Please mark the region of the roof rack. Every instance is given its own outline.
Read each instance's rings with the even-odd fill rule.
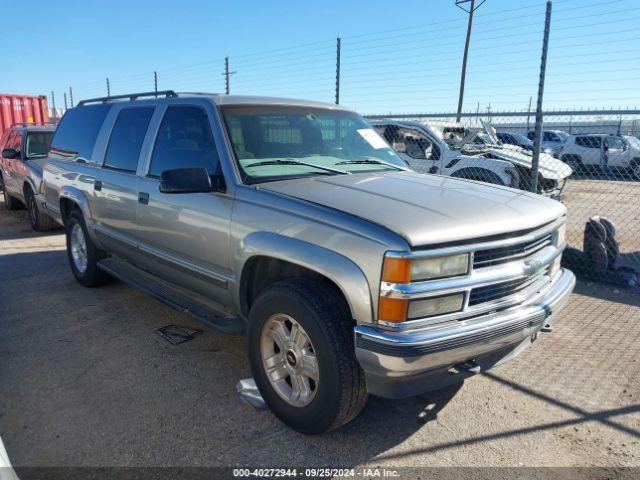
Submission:
[[[107,103],[112,100],[127,99],[133,101],[141,97],[154,97],[163,96],[166,98],[174,98],[179,96],[175,91],[171,90],[165,90],[163,91],[144,92],[138,93],[128,94],[112,96],[93,98],[80,101],[77,105],[78,107],[83,106],[90,103]]]

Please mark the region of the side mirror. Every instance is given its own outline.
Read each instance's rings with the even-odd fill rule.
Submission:
[[[432,159],[433,147],[433,145],[432,144],[428,144],[430,145],[426,148],[425,149],[424,153],[425,155],[425,159],[429,160]]]
[[[12,148],[7,148],[2,150],[2,157],[8,159],[14,159],[19,157],[20,153],[19,151]]]
[[[210,192],[214,190],[211,178],[209,174],[205,168],[180,168],[176,169],[166,170],[161,173],[159,190],[163,193],[171,194],[192,193],[199,193]]]

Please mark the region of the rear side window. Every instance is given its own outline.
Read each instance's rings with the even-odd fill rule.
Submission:
[[[170,106],[166,112],[159,129],[151,160],[149,176],[158,177],[166,170],[181,168],[194,168],[201,167],[207,169],[210,175],[218,173],[218,165],[219,161],[207,115],[203,108],[191,106]]]
[[[602,141],[601,137],[579,136],[581,137],[576,137],[575,142],[578,145],[587,148],[597,148],[597,149],[601,148]]]
[[[90,160],[96,139],[105,117],[112,105],[107,104],[101,104],[74,108],[67,111],[61,121],[52,140],[51,151],[52,155],[72,160],[79,157],[86,160]]]
[[[136,171],[141,148],[148,128],[149,123],[154,111],[154,107],[144,107],[142,108],[127,108],[120,111],[114,125],[108,144],[104,163],[104,167],[127,172],[134,172]]]

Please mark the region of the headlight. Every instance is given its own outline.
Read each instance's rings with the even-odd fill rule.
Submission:
[[[413,260],[411,264],[411,281],[417,281],[462,275],[468,273],[469,263],[469,255],[465,253],[457,255],[420,259]]]
[[[416,300],[410,301],[407,315],[409,320],[432,316],[455,312],[462,310],[464,298],[462,293],[432,298]]]
[[[382,281],[393,283],[408,283],[418,281],[456,276],[468,273],[469,265],[469,253],[429,258],[412,258],[388,256],[385,258],[382,275]]]

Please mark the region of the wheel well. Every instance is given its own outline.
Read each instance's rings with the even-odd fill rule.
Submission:
[[[60,198],[60,214],[64,225],[66,226],[67,221],[69,215],[73,209],[79,209],[77,203],[70,199],[66,198]]]
[[[343,302],[343,306],[350,312],[348,303],[343,293],[340,289],[333,281],[321,274],[305,267],[287,261],[265,256],[256,256],[248,260],[243,269],[240,281],[240,288],[239,295],[241,311],[244,316],[248,316],[249,311],[253,302],[261,292],[269,286],[275,283],[286,279],[297,278],[307,278],[323,283],[332,289],[338,298]]]
[[[34,193],[33,190],[31,186],[28,182],[24,182],[23,185],[23,193],[25,201],[26,203],[28,189],[29,190],[31,190],[35,195],[35,191]]]
[[[583,161],[582,160],[580,156],[576,154],[566,154],[561,157],[561,160],[565,162],[568,160],[573,160],[579,162]]]

